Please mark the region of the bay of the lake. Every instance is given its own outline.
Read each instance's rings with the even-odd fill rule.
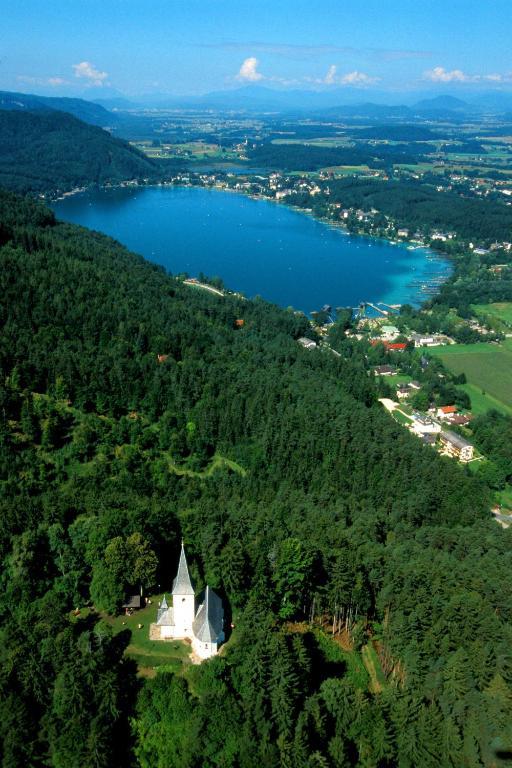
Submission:
[[[417,306],[426,298],[425,285],[430,289],[450,273],[449,264],[426,249],[409,250],[404,246],[348,234],[300,212],[270,201],[250,198],[239,194],[201,188],[169,187],[146,187],[89,191],[57,201],[52,206],[59,219],[80,224],[112,236],[133,251],[164,267],[173,274],[220,276],[228,288],[252,297],[259,295],[268,301],[302,310],[308,313],[324,305],[357,307],[360,302],[410,303]]]

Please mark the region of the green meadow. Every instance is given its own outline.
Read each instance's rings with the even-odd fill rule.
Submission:
[[[471,397],[473,412],[477,414],[493,408],[512,415],[512,340],[508,339],[500,345],[481,343],[434,348],[429,351],[440,359],[447,368],[456,375],[464,373],[467,379],[467,384],[463,387]]]

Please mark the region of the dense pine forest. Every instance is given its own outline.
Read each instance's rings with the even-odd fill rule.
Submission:
[[[378,386],[366,369],[365,350],[357,341],[340,341],[340,358],[325,350],[305,351],[295,339],[311,331],[305,317],[262,302],[214,296],[188,286],[101,235],[58,222],[43,205],[0,192],[0,484],[2,583],[1,592],[0,734],[3,766],[196,768],[352,766],[504,766],[512,754],[511,535],[489,518],[490,492],[484,483],[405,432],[377,404]],[[233,629],[222,654],[183,675],[162,669],[151,680],[138,677],[135,663],[123,653],[130,641],[129,631],[114,635],[95,611],[75,616],[76,608],[91,606],[114,614],[137,581],[150,593],[158,584],[169,590],[183,536],[197,584],[208,583],[222,595]],[[371,646],[384,676],[373,686],[347,661]],[[136,551],[147,567],[114,558],[118,551]]]
[[[88,124],[68,113],[42,107],[36,111],[26,112],[0,108],[0,186],[22,193],[54,193],[92,184],[116,183],[133,179],[161,179],[161,171],[155,163],[126,142],[113,137],[107,132],[96,126]]]

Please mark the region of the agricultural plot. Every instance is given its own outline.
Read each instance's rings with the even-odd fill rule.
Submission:
[[[473,308],[477,315],[482,318],[490,318],[491,320],[498,321],[498,324],[502,326],[505,331],[509,330],[512,326],[512,302],[501,302],[483,305],[474,305]]]
[[[483,412],[492,407],[507,413],[512,413],[512,340],[506,340],[502,345],[497,345],[481,343],[465,345],[457,345],[432,349],[431,353],[439,357],[447,368],[456,375],[463,373],[467,376],[466,389],[472,400],[472,407],[475,413]]]

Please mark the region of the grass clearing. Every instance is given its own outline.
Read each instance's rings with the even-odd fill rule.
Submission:
[[[444,365],[453,373],[457,375],[464,373],[467,378],[466,392],[475,398],[475,403],[472,402],[472,409],[497,407],[503,412],[512,413],[512,340],[508,339],[500,345],[481,343],[434,348],[430,349],[430,353],[440,358]]]
[[[371,693],[380,693],[387,684],[377,653],[373,644],[370,642],[363,647],[361,653],[362,659],[369,676],[370,680],[368,687]]]
[[[327,662],[336,663],[343,663],[346,665],[347,675],[351,680],[354,686],[362,690],[368,690],[370,687],[370,681],[368,672],[361,656],[356,650],[345,650],[334,636],[327,634],[326,631],[317,628],[313,630]]]
[[[512,510],[512,485],[507,484],[505,488],[497,493],[497,496],[500,504],[507,510]]]
[[[243,467],[236,462],[226,458],[216,453],[211,461],[205,469],[200,471],[193,470],[186,467],[177,466],[168,452],[164,452],[163,454],[167,460],[169,471],[179,476],[186,476],[200,478],[204,478],[212,476],[217,470],[228,469],[239,474],[244,478],[247,472]]]
[[[392,413],[393,418],[400,424],[406,426],[410,426],[412,423],[412,419],[406,416],[401,410],[395,409]]]
[[[164,667],[181,674],[190,663],[188,656],[190,652],[190,646],[185,642],[174,640],[165,641],[149,639],[149,632],[150,624],[155,622],[159,603],[164,595],[151,596],[151,604],[129,616],[122,615],[113,617],[102,613],[103,620],[112,627],[115,635],[128,629],[131,633],[131,640],[124,654],[136,661],[140,676],[151,677],[155,675],[157,668]]]

